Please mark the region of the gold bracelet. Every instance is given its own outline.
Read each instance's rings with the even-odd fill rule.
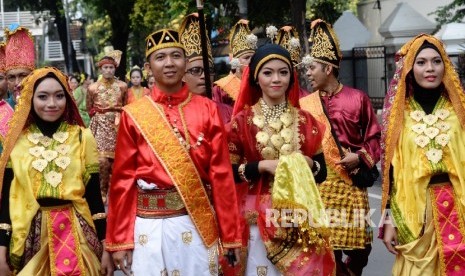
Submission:
[[[107,217],[106,213],[98,213],[93,215],[92,214],[92,218],[93,220],[104,219]]]
[[[238,169],[238,172],[241,179],[242,180],[245,182],[251,183],[250,182],[252,181],[248,179],[247,178],[245,175],[245,169],[246,163],[244,163],[240,165]]]

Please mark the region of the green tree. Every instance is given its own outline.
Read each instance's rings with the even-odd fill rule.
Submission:
[[[131,29],[130,20],[130,16],[133,11],[136,0],[80,0],[89,5],[93,5],[95,8],[97,13],[102,17],[107,15],[109,17],[111,24],[111,31],[110,42],[114,49],[121,50],[122,52],[122,56],[120,64],[116,71],[116,76],[124,80],[126,65],[127,47],[129,36]]]
[[[349,0],[351,1],[343,0],[311,0],[307,2],[307,18],[314,19],[320,18],[324,20],[329,23],[334,24],[335,21],[341,16],[344,11],[349,9],[356,13],[356,7],[359,0]]]
[[[440,24],[448,23],[453,22],[460,22],[465,16],[465,0],[453,0],[450,4],[442,6],[439,7],[436,11],[431,13],[436,15],[436,21]]]

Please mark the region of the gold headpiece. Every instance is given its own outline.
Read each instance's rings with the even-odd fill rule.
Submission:
[[[257,48],[257,37],[253,34],[251,32],[249,28],[247,20],[241,19],[235,24],[231,30],[229,39],[230,43],[230,53],[234,59],[246,53],[254,53]]]
[[[106,56],[108,56],[112,58],[113,58],[116,63],[116,67],[118,67],[120,63],[122,55],[122,51],[118,50],[113,50],[106,53]]]
[[[186,16],[183,21],[180,27],[179,32],[180,43],[185,47],[186,52],[186,56],[190,62],[195,60],[202,59],[202,52],[200,31],[200,27],[198,15],[197,13],[193,13]],[[207,35],[207,42],[208,56],[210,67],[214,66],[213,65],[213,61],[211,45]]]
[[[184,46],[179,42],[179,35],[177,31],[169,29],[162,29],[149,35],[146,39],[146,58],[148,58],[150,54],[160,49],[172,47],[177,47],[185,50]]]
[[[339,65],[342,58],[338,39],[331,25],[320,19],[316,19],[311,24],[311,32],[309,40],[312,44],[311,53],[310,55],[313,60],[333,66],[339,69]]]
[[[294,65],[295,65],[301,62],[301,57],[300,55],[301,47],[297,30],[292,26],[282,26],[284,27],[280,28],[277,34],[275,43],[280,45],[282,46],[287,50],[288,50],[291,56]]]

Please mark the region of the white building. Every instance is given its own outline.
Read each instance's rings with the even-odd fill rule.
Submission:
[[[34,39],[36,51],[36,65],[40,66],[45,65],[55,66],[65,72],[65,61],[59,38],[57,32],[55,25],[47,21],[44,22],[43,18],[48,18],[48,12],[46,11],[39,14],[28,11],[19,11],[17,12],[4,12],[0,17],[0,25],[3,29],[11,24],[18,24],[29,29]],[[81,45],[81,41],[78,36],[71,32],[73,45],[76,52],[76,58],[82,69],[84,71],[89,73],[92,72],[92,61],[91,56],[82,52]],[[0,40],[5,40],[3,31],[0,31]],[[71,26],[72,30],[80,26]]]

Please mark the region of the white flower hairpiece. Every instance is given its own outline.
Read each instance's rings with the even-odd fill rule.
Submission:
[[[246,36],[246,41],[250,48],[256,49],[257,48],[257,44],[258,40],[257,36],[253,34],[250,34]]]
[[[266,28],[266,36],[270,38],[273,41],[277,34],[278,30],[275,26],[271,25]]]
[[[231,69],[235,70],[233,69],[237,69],[240,68],[241,64],[238,58],[232,58],[230,62],[231,68]]]
[[[303,57],[301,62],[294,65],[295,67],[301,65],[308,66],[313,62],[313,58],[309,55],[307,53],[307,55]]]
[[[298,38],[297,38],[294,37],[290,39],[289,44],[292,49],[296,49],[300,47],[300,42]]]

